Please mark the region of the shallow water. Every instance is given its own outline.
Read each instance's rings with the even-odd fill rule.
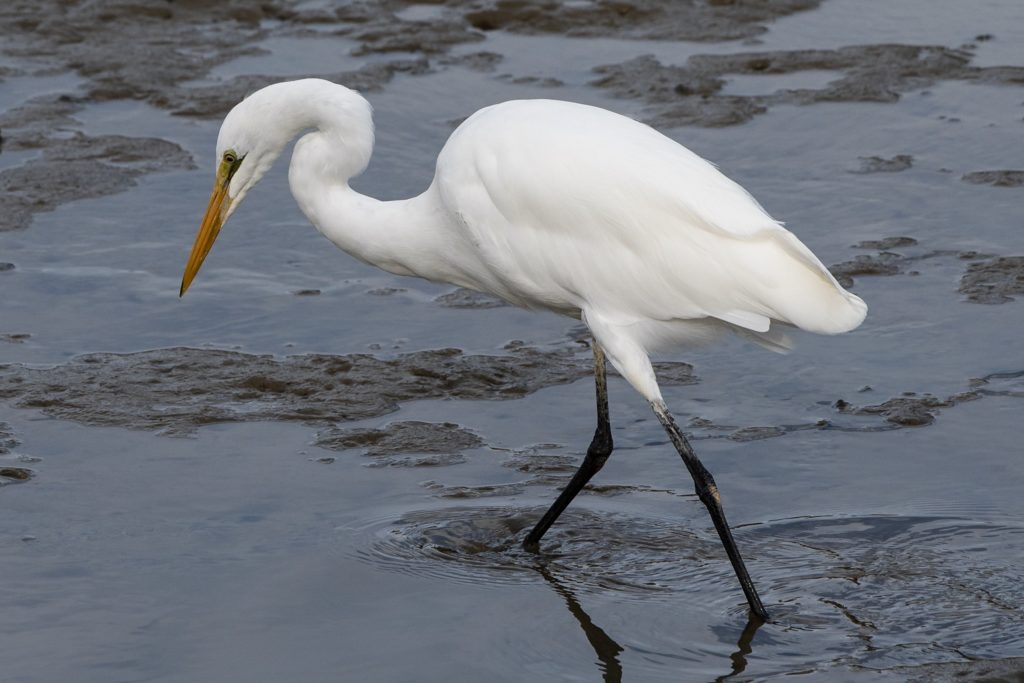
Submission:
[[[680,355],[694,370],[669,365],[666,398],[719,482],[734,533],[775,622],[749,625],[741,592],[687,475],[645,404],[616,377],[610,383],[616,454],[533,556],[517,542],[571,475],[593,431],[592,381],[576,372],[588,362],[578,321],[478,303],[466,308],[439,299],[452,288],[390,276],[340,253],[309,227],[289,196],[281,162],[232,218],[187,298],[176,297],[180,274],[206,197],[219,118],[173,116],[154,96],[86,98],[34,148],[26,124],[4,123],[0,174],[44,157],[59,135],[155,137],[180,145],[200,167],[139,174],[127,191],[54,205],[23,229],[1,232],[0,314],[0,467],[28,470],[29,480],[0,477],[0,629],[5,645],[0,679],[16,681],[624,680],[641,681],[771,680],[1016,680],[1024,671],[1024,506],[1017,430],[1024,398],[1021,301],[977,305],[957,290],[970,263],[1024,254],[1021,189],[962,182],[968,172],[1019,168],[1023,85],[939,78],[887,102],[773,103],[743,125],[668,127],[665,132],[720,165],[831,265],[886,250],[856,243],[906,235],[918,243],[887,249],[898,254],[896,275],[854,275],[854,289],[872,308],[863,327],[834,339],[800,334],[795,352],[779,357],[737,341]],[[678,43],[606,36],[572,39],[498,31],[430,56],[426,73],[398,72],[366,92],[377,113],[378,146],[359,189],[386,198],[407,196],[427,186],[435,156],[456,122],[480,106],[517,97],[555,97],[597,104],[637,117],[663,116],[642,99],[615,98],[590,69],[650,54],[677,66],[693,55],[898,43],[956,48],[973,41],[972,66],[1023,66],[1024,17],[1012,2],[945,3],[826,0],[819,8],[776,19],[754,42]],[[407,52],[349,55],[360,39],[345,22],[262,19],[258,53],[201,65],[158,93],[186,93],[253,73],[283,77],[357,70],[422,55]],[[10,110],[37,94],[83,96],[95,85],[60,61],[0,47],[0,105]],[[365,380],[381,389],[351,414],[304,391],[319,377],[286,355],[333,354],[324,371],[364,353],[395,363]],[[809,69],[778,75],[734,75],[724,95],[765,95],[784,88],[825,88],[829,74]],[[193,357],[176,346],[273,355],[259,361],[234,356],[206,381],[173,369]],[[456,22],[459,17],[433,5],[412,5],[399,14],[406,21]],[[919,400],[923,427],[882,409],[894,397]],[[489,71],[444,62],[481,50],[504,55]],[[912,157],[902,171],[865,173],[864,158]],[[231,24],[211,20],[194,38],[197,51]],[[534,353],[523,375],[493,358]],[[421,351],[461,348],[460,362]],[[321,12],[325,3],[300,3],[299,12]],[[478,385],[502,387],[482,401]],[[402,434],[410,421],[435,425]]]

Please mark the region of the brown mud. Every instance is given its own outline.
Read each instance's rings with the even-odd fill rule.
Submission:
[[[905,171],[913,166],[913,156],[902,154],[889,158],[885,158],[877,156],[859,157],[860,165],[860,169],[850,172],[863,174],[876,173],[887,173]]]
[[[9,151],[40,150],[40,156],[16,167],[0,171],[0,231],[24,228],[31,222],[33,214],[52,210],[67,202],[119,193],[133,187],[140,176],[159,171],[195,168],[191,155],[178,145],[165,140],[114,135],[90,136],[77,131],[69,134],[67,127],[74,124],[72,114],[84,105],[65,96],[39,98],[0,115],[0,126],[5,132],[5,149]]]
[[[946,47],[881,44],[853,46],[831,49],[755,52],[718,55],[694,55],[683,66],[665,65],[650,55],[595,68],[600,77],[591,83],[621,97],[642,100],[648,105],[644,118],[653,125],[666,127],[689,125],[712,127],[736,125],[747,121],[777,105],[803,105],[821,102],[896,102],[903,93],[924,88],[944,80],[965,80],[1010,85],[1024,85],[1024,67],[978,67],[970,65],[971,52]],[[780,89],[769,95],[722,95],[728,75],[773,75],[795,73],[809,70],[833,70],[839,72],[836,79],[821,88]]]
[[[45,414],[85,424],[152,430],[168,435],[188,435],[204,424],[258,421],[294,421],[318,425],[365,419],[395,412],[403,402],[422,399],[506,400],[520,398],[538,390],[591,376],[590,355],[573,349],[544,351],[512,344],[507,356],[467,355],[456,349],[421,351],[384,359],[365,354],[289,356],[283,359],[228,351],[176,348],[128,354],[88,354],[47,370],[0,364],[0,396],[17,407],[43,410]],[[819,419],[811,423],[776,425],[728,426],[695,416],[687,423],[695,439],[722,438],[742,442],[773,438],[804,430],[881,431],[932,424],[940,410],[990,395],[1018,396],[1014,391],[999,391],[989,385],[993,377],[970,380],[971,389],[945,398],[907,393],[877,404],[858,407],[841,398],[833,403],[837,416],[878,417],[880,421]],[[463,451],[487,445],[476,434],[456,424],[399,420],[379,429],[332,428],[319,434],[315,445],[332,450],[361,449],[366,456],[382,459],[379,464],[419,466],[458,463]],[[522,451],[513,454],[505,465],[535,477],[520,484],[559,484],[576,467],[577,458]],[[659,380],[665,386],[693,384],[697,382],[688,363],[656,363]],[[444,454],[443,458],[385,458],[409,454]],[[487,486],[482,491],[489,495],[505,495],[508,491]],[[471,495],[472,488],[457,495]]]
[[[962,176],[963,181],[973,184],[984,184],[999,187],[1017,187],[1024,186],[1024,171],[1020,170],[994,170],[990,171],[977,171],[968,173]]]
[[[1024,371],[1017,372],[994,373],[984,377],[973,379],[971,383],[972,390],[980,395],[993,396],[1005,396],[1019,398],[1024,398]]]
[[[523,348],[514,349],[508,356],[472,356],[455,349],[421,351],[386,360],[363,354],[346,356],[306,355],[277,359],[268,355],[253,355],[227,351],[174,348],[130,354],[89,354],[49,369],[33,369],[17,366],[0,366],[0,395],[21,407],[42,409],[46,414],[87,424],[158,430],[173,434],[187,434],[205,423],[280,420],[320,424],[368,418],[394,412],[402,401],[431,398],[456,398],[486,400],[518,398],[544,387],[570,382],[590,374],[589,362],[571,352],[549,353]]]
[[[995,373],[982,377],[969,380],[967,390],[942,398],[928,394],[918,395],[913,392],[906,392],[900,396],[892,398],[880,404],[857,407],[841,399],[833,406],[840,412],[857,415],[881,416],[895,428],[923,426],[932,424],[942,409],[992,396],[1024,398],[1024,386],[1021,382],[1024,371],[1016,372]]]
[[[965,295],[970,302],[988,304],[999,304],[1014,301],[1014,295],[1024,295],[1024,256],[994,257],[986,261],[971,263],[961,278],[959,288],[960,293]]]
[[[434,302],[450,308],[481,309],[509,306],[509,304],[495,297],[472,290],[464,288],[459,288],[434,298]]]
[[[35,459],[17,455],[16,450],[21,441],[15,437],[10,427],[5,422],[0,422],[0,487],[9,484],[23,482],[33,477],[34,473],[31,469],[13,464],[34,461]]]
[[[943,399],[929,395],[920,396],[906,395],[890,399],[878,405],[872,405],[856,408],[846,405],[836,405],[841,410],[850,411],[857,415],[878,415],[883,417],[886,422],[897,427],[913,427],[929,425],[935,421],[939,408],[948,408],[963,402],[982,398],[979,394],[972,392],[966,392]]]
[[[702,417],[692,418],[687,425],[694,433],[694,439],[725,438],[734,441],[745,442],[777,437],[809,430],[832,430],[856,432],[876,432],[931,425],[937,420],[941,410],[981,399],[987,396],[1024,397],[1020,382],[1024,372],[1011,372],[970,379],[965,390],[945,397],[907,392],[877,404],[857,405],[840,397],[831,405],[835,412],[829,417],[806,423],[771,426],[759,426],[741,427],[719,424]],[[871,387],[865,387],[861,392],[869,392]],[[864,421],[865,417],[878,419]]]
[[[227,351],[172,348],[128,354],[87,354],[46,370],[0,364],[0,397],[20,407],[41,409],[44,413],[83,424],[110,425],[159,431],[169,434],[188,434],[203,424],[273,420],[323,424],[369,418],[393,412],[405,401],[427,399],[505,400],[519,398],[546,387],[568,383],[592,374],[590,355],[573,348],[548,352],[512,344],[506,356],[468,355],[457,349],[419,351],[387,359],[361,354],[340,356],[315,354],[278,358]],[[692,368],[684,363],[660,363],[657,367],[663,384],[693,384]],[[395,445],[406,442],[406,435],[389,434]],[[346,443],[351,435],[327,443]]]
[[[202,118],[220,118],[227,114],[233,106],[255,90],[282,80],[280,76],[245,75],[234,77],[212,86],[177,87],[169,88],[158,96],[149,98],[150,104],[166,109],[179,116]],[[409,75],[424,75],[432,72],[432,68],[425,58],[411,59],[398,59],[388,62],[371,64],[355,70],[303,74],[307,77],[321,78],[345,84],[350,87],[365,92],[378,91],[398,74]]]
[[[667,4],[651,0],[615,1],[603,0],[583,6],[525,0],[432,3],[442,11],[438,18],[425,20],[402,19],[401,10],[424,3],[399,0],[351,3],[336,9],[310,7],[295,0],[279,0],[257,4],[236,0],[220,3],[179,2],[154,5],[146,3],[98,2],[71,5],[53,0],[31,3],[23,1],[8,2],[0,13],[0,29],[8,38],[2,52],[24,59],[37,59],[60,64],[87,79],[86,95],[90,100],[141,99],[173,110],[176,98],[167,94],[186,81],[200,77],[214,67],[238,56],[260,52],[252,45],[272,35],[310,35],[327,27],[332,34],[349,37],[359,43],[353,54],[391,53],[437,55],[455,45],[483,41],[485,31],[499,29],[516,33],[553,33],[584,36],[616,36],[640,39],[660,38],[716,41],[753,36],[765,30],[765,23],[782,16],[817,8],[819,0],[785,0],[769,3],[746,0],[707,3],[688,0]],[[348,74],[361,88],[377,86],[390,77],[391,63],[385,63],[384,73]],[[493,53],[483,58],[461,57],[479,64],[494,63]],[[198,109],[216,116],[224,111],[206,106]],[[17,75],[18,69],[7,69],[7,75]]]
[[[829,270],[841,285],[847,288],[852,287],[856,278],[867,276],[919,275],[918,264],[931,259],[969,261],[968,272],[977,271],[979,281],[990,270],[1001,273],[1014,273],[1014,264],[1001,264],[987,269],[977,261],[992,257],[974,251],[926,250],[919,249],[918,239],[905,236],[895,236],[874,240],[866,240],[856,244],[853,248],[877,250],[876,254],[860,254],[848,260],[829,266]],[[1000,285],[1004,288],[1010,284],[1005,278],[992,286],[996,292]],[[968,296],[968,301],[981,302],[978,298]],[[992,303],[1001,303],[1012,299],[1006,298]],[[960,292],[964,292],[964,285],[962,280]],[[1002,262],[1007,259],[995,259]]]
[[[433,466],[455,464],[465,460],[461,452],[483,446],[485,442],[476,434],[451,422],[433,423],[420,421],[397,421],[378,429],[349,429],[335,428],[319,433],[315,443],[319,447],[337,451],[357,449],[365,456],[377,459],[375,465],[404,466]],[[430,454],[429,457],[399,458],[389,457],[401,454]]]
[[[20,442],[15,438],[10,428],[6,423],[0,422],[0,456],[9,455],[14,448],[18,446]]]
[[[766,23],[783,16],[816,8],[821,0],[783,0],[767,3],[756,0],[713,0],[707,3],[696,0],[679,0],[669,3],[653,0],[599,0],[589,3],[557,3],[544,0],[486,0],[469,4],[473,7],[462,14],[473,27],[483,31],[498,30],[529,34],[552,33],[580,37],[596,37],[609,36],[643,39],[715,41],[749,38],[764,32]],[[457,0],[448,0],[445,4],[450,7],[462,7],[466,4]]]
[[[26,227],[34,212],[51,210],[64,202],[116,193],[131,187],[138,176],[157,170],[193,167],[191,157],[175,144],[161,140],[107,136],[93,138],[79,134],[67,141],[61,132],[76,124],[73,115],[87,103],[116,99],[153,99],[167,88],[203,74],[216,65],[254,50],[249,46],[264,34],[258,23],[279,13],[270,2],[259,6],[237,0],[208,6],[204,3],[136,3],[102,2],[69,4],[52,0],[33,2],[13,0],[0,7],[0,31],[5,37],[0,53],[19,64],[7,70],[6,77],[74,72],[85,79],[84,96],[68,95],[38,98],[0,116],[4,151],[39,149],[42,157],[0,173],[0,230]]]

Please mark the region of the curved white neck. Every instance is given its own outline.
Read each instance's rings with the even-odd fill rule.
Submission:
[[[289,168],[289,182],[292,193],[303,212],[319,231],[341,249],[365,262],[399,275],[413,275],[437,281],[450,281],[450,277],[436,267],[444,258],[440,236],[445,230],[444,216],[432,187],[421,195],[405,200],[383,201],[361,194],[350,187],[351,169],[337,162],[351,152],[328,129],[304,135],[296,144]]]
[[[364,261],[397,274],[416,275],[434,280],[449,281],[443,245],[446,225],[440,203],[432,189],[409,200],[383,202],[357,193],[348,186],[349,180],[365,170],[372,153],[374,137],[371,108],[366,100],[348,88],[317,79],[304,80],[277,84],[255,94],[240,106],[246,114],[272,120],[273,125],[262,126],[263,136],[257,143],[265,153],[252,155],[255,166],[238,199],[262,176],[288,143],[302,132],[311,130],[296,143],[289,170],[290,188],[301,209],[318,230],[343,250]]]

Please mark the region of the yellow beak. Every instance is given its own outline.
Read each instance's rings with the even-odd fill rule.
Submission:
[[[211,195],[208,206],[197,234],[183,275],[179,296],[183,296],[189,287],[209,252],[220,231],[232,201],[227,195],[229,183],[227,179],[222,180],[218,178]]]

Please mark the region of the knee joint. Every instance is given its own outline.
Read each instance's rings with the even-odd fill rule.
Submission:
[[[613,441],[610,432],[598,429],[595,433],[592,441],[587,451],[587,458],[593,461],[598,468],[602,466],[611,454],[613,449]]]
[[[697,488],[696,492],[700,500],[707,506],[714,505],[721,507],[721,497],[718,489],[716,485],[713,481],[709,481],[702,487]]]

